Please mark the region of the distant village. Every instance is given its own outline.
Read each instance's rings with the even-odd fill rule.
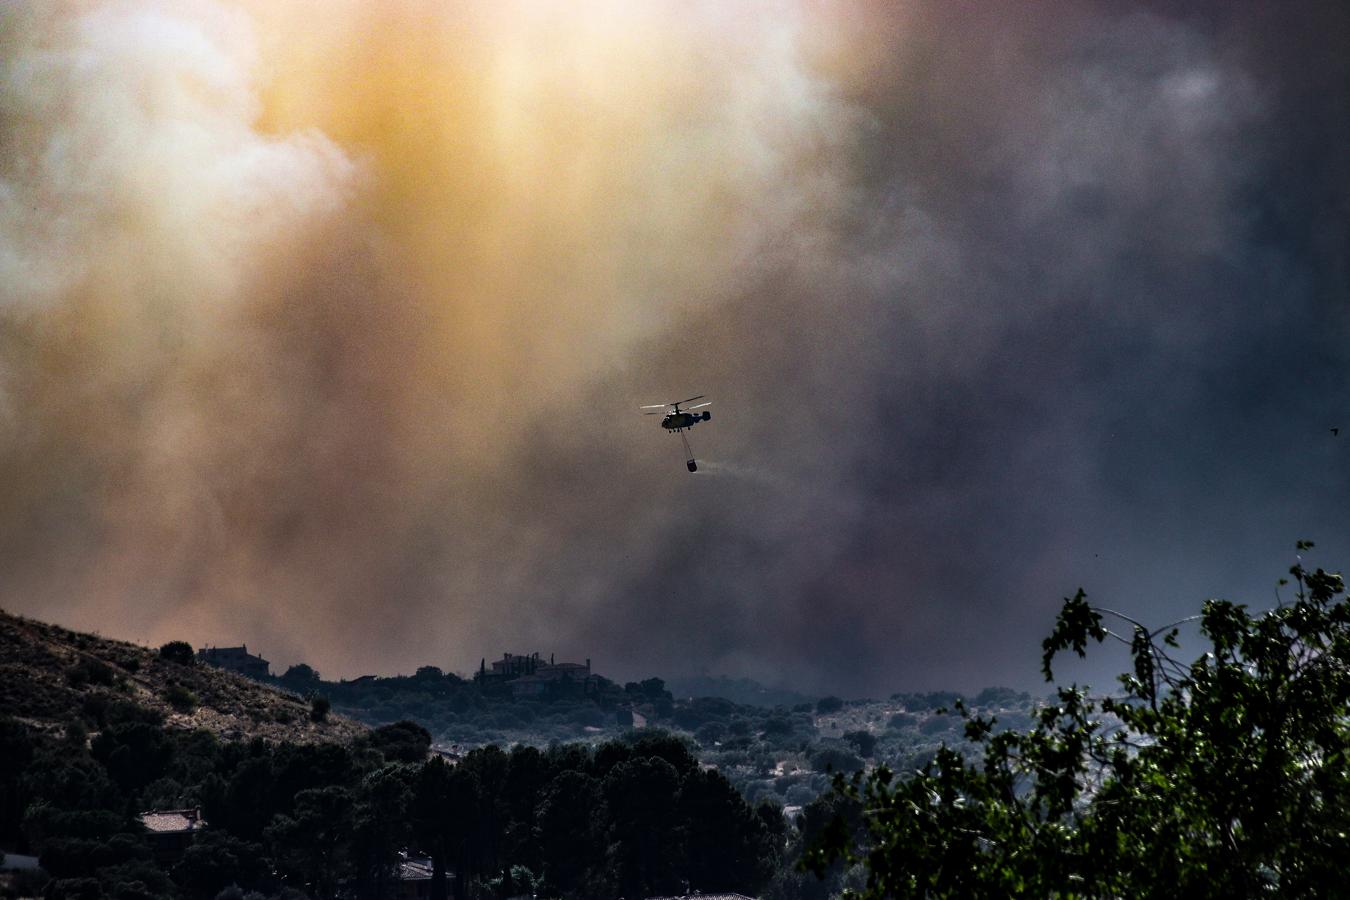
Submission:
[[[514,698],[540,697],[560,693],[576,693],[587,695],[597,692],[605,680],[592,672],[591,661],[588,657],[584,663],[557,662],[551,653],[546,662],[539,652],[529,654],[504,653],[501,659],[488,663],[484,657],[472,680],[488,692],[508,694]],[[272,677],[269,661],[259,655],[249,654],[246,644],[235,647],[206,647],[196,651],[199,662],[257,679],[266,680]],[[366,675],[340,683],[354,685],[376,681],[377,675]]]

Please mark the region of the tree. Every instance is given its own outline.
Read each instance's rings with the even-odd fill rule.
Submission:
[[[720,772],[697,769],[688,773],[681,783],[677,802],[684,854],[682,869],[691,887],[712,894],[729,890],[755,895],[772,874],[776,860],[775,848],[765,819],[759,816]],[[771,814],[780,826],[784,819],[780,809],[772,809]]]
[[[311,699],[311,706],[309,717],[314,723],[321,723],[325,722],[331,709],[331,703],[326,696],[316,694]]]
[[[810,754],[809,763],[814,770],[820,772],[853,772],[863,769],[865,764],[862,759],[845,749],[837,746],[825,746],[815,750]]]
[[[871,758],[878,741],[876,736],[865,730],[856,730],[847,732],[843,736],[844,741],[852,745],[863,758]]]
[[[1043,648],[1043,675],[1053,682],[1052,661],[1066,649],[1084,657],[1089,643],[1113,639],[1129,646],[1134,670],[1119,676],[1120,694],[1096,699],[1075,685],[1058,688],[1056,700],[1039,708],[1032,730],[994,732],[994,719],[967,716],[965,734],[981,748],[982,758],[972,761],[945,747],[914,777],[899,780],[884,766],[865,778],[836,779],[836,792],[863,805],[867,813],[853,829],[838,820],[822,832],[805,859],[818,872],[837,860],[861,860],[868,870],[864,897],[1025,896],[1164,896],[1219,897],[1344,895],[1343,860],[1350,857],[1350,606],[1344,601],[1341,576],[1301,566],[1292,568],[1294,601],[1255,616],[1231,601],[1211,600],[1192,618],[1153,630],[1118,612],[1089,605],[1082,590],[1066,601]],[[1179,628],[1195,622],[1208,651],[1188,665],[1180,661]]]
[[[307,664],[301,663],[289,667],[279,679],[282,685],[298,693],[303,694],[313,691],[319,688],[321,684],[321,678],[319,673]]]
[[[253,886],[263,878],[266,868],[263,862],[262,847],[239,839],[220,829],[212,828],[204,831],[186,848],[172,871],[173,879],[182,894],[191,900],[210,900],[230,885]]]
[[[432,741],[430,732],[424,727],[409,720],[402,720],[397,722],[374,729],[369,736],[370,744],[382,753],[386,760],[395,762],[420,763],[427,757]]]
[[[357,896],[381,899],[395,886],[398,848],[406,845],[411,835],[408,812],[412,803],[411,783],[417,772],[410,766],[394,764],[385,766],[366,775],[361,782],[353,817],[353,860],[356,870]]]
[[[676,821],[676,803],[680,777],[675,767],[659,756],[636,756],[614,766],[604,777],[602,789],[610,816],[609,865],[618,881],[618,897],[642,897],[674,893],[679,887],[672,850],[677,846]]]
[[[272,849],[272,855],[282,873],[293,879],[319,900],[329,900],[335,895],[340,881],[350,871],[353,824],[353,796],[348,789],[336,785],[300,791],[295,798],[295,807],[292,815],[277,815],[265,830],[265,836]]]
[[[441,756],[432,756],[419,770],[413,789],[413,798],[410,812],[413,834],[422,848],[431,855],[433,864],[431,900],[447,900],[446,871],[448,864],[454,864],[457,883],[454,896],[462,898],[466,881],[469,843],[476,825],[480,794],[476,776],[461,767],[449,765]]]
[[[181,665],[192,665],[195,661],[195,655],[191,645],[184,641],[171,641],[162,645],[159,649],[159,657],[164,661]]]
[[[569,766],[548,783],[541,793],[536,816],[536,828],[541,838],[542,862],[544,877],[550,889],[548,896],[575,894],[585,885],[589,874],[602,870],[604,853],[604,827],[607,816],[600,782],[585,772]]]

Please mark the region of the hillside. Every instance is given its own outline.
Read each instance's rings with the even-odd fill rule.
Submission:
[[[253,738],[300,743],[346,742],[368,731],[366,727],[348,718],[331,714],[322,724],[309,721],[309,704],[295,695],[217,668],[198,664],[186,665],[163,660],[155,650],[47,624],[0,611],[0,710],[44,731],[57,731],[76,720],[97,723],[109,708],[128,702],[163,714],[166,727],[186,730],[203,728],[228,741]]]

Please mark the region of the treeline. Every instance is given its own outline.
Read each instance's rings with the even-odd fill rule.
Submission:
[[[299,663],[275,681],[300,696],[331,698],[335,710],[374,726],[410,719],[426,727],[441,746],[520,742],[543,747],[554,741],[594,740],[626,731],[640,714],[649,725],[689,734],[702,763],[714,765],[752,803],[763,801],[795,807],[804,806],[829,789],[829,773],[857,771],[869,763],[885,763],[900,771],[922,768],[943,744],[964,744],[961,719],[954,712],[957,703],[997,715],[1000,729],[1028,725],[1034,700],[1028,693],[994,686],[968,696],[948,691],[893,694],[888,701],[846,700],[831,696],[787,706],[756,706],[710,696],[675,699],[659,677],[621,685],[596,677],[584,694],[579,684],[559,684],[542,696],[514,697],[504,684],[485,690],[477,683],[426,665],[413,675],[328,682],[309,666]]]
[[[470,744],[527,740],[532,743],[570,740],[593,736],[597,730],[618,733],[634,725],[634,713],[655,721],[669,719],[674,707],[672,696],[659,677],[621,685],[596,675],[586,682],[563,680],[545,685],[538,696],[513,698],[509,683],[485,686],[432,666],[421,666],[414,675],[358,679],[353,681],[326,681],[311,666],[302,663],[290,667],[272,682],[301,696],[321,696],[332,702],[334,710],[374,726],[412,719],[427,727],[439,742]]]
[[[599,746],[481,748],[454,763],[429,753],[430,735],[410,721],[380,728],[353,745],[219,741],[211,732],[167,730],[157,714],[121,701],[104,710],[102,722],[70,722],[63,735],[39,732],[13,718],[0,719],[0,842],[38,855],[51,882],[11,888],[29,896],[41,888],[48,899],[114,897],[123,900],[176,897],[211,900],[231,886],[263,896],[392,897],[399,850],[406,848],[433,858],[436,889],[462,897],[507,897],[524,893],[568,897],[639,897],[693,890],[758,893],[783,865],[788,826],[778,806],[751,808],[721,774],[702,768],[683,740],[662,732],[635,732]],[[178,859],[160,862],[137,814],[154,808],[200,808],[208,826]]]

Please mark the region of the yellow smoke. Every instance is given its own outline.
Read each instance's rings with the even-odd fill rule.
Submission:
[[[407,641],[411,657],[450,640],[471,656],[484,636],[470,629],[491,559],[467,560],[497,511],[482,479],[506,465],[539,425],[538,415],[623,363],[636,342],[662,336],[683,311],[718,303],[769,262],[819,241],[843,196],[838,155],[854,122],[821,72],[820,22],[794,4],[478,3],[239,0],[92,0],[8,5],[0,16],[0,472],[5,477],[0,540],[12,571],[3,599],[6,607],[154,641],[184,635],[227,642],[277,625],[277,650],[350,670]],[[391,626],[384,603],[405,594],[450,606],[437,628]]]

